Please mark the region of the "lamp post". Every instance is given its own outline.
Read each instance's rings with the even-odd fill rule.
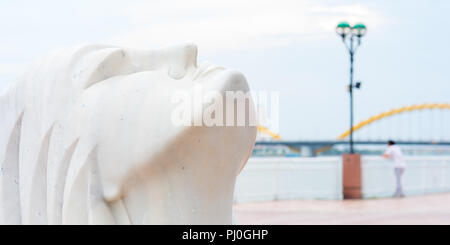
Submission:
[[[366,34],[367,30],[366,26],[361,23],[356,24],[352,27],[348,22],[342,22],[337,25],[336,30],[337,34],[342,37],[342,40],[346,47],[349,53],[350,57],[350,81],[348,89],[350,96],[350,142],[349,140],[350,146],[350,154],[354,154],[353,139],[353,88],[360,89],[361,83],[357,81],[354,85],[353,76],[353,69],[354,55],[361,43],[361,38]]]

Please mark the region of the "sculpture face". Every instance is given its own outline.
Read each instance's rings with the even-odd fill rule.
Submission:
[[[173,124],[173,112],[179,105],[171,101],[175,92],[194,93],[195,87],[201,85],[204,92],[249,91],[244,77],[238,72],[213,66],[196,64],[197,50],[193,44],[153,51],[139,51],[103,46],[89,46],[69,51],[57,53],[47,60],[42,60],[39,67],[15,85],[0,102],[0,112],[6,114],[6,121],[0,121],[8,133],[2,133],[0,140],[0,157],[10,174],[1,176],[1,205],[0,222],[4,223],[105,224],[231,224],[231,210],[235,179],[250,155],[256,135],[256,126],[182,126]],[[204,104],[194,105],[192,119],[204,111]],[[224,107],[234,106],[235,102],[225,102]],[[15,205],[20,208],[19,212],[11,212]],[[20,190],[13,184],[15,180],[19,182]],[[253,110],[247,110],[247,114],[253,114]]]

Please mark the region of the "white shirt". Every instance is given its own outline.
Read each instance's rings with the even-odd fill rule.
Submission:
[[[394,162],[394,167],[397,168],[405,168],[406,166],[406,164],[404,160],[403,159],[402,153],[399,147],[395,145],[391,145],[386,149],[385,154],[389,155],[389,158],[393,160]]]

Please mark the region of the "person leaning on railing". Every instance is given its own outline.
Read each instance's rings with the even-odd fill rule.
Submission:
[[[405,170],[406,166],[401,150],[396,144],[395,146],[395,142],[391,140],[390,139],[387,143],[388,146],[386,150],[383,155],[383,157],[390,159],[394,162],[394,168],[396,179],[396,190],[394,196],[395,197],[404,197],[403,189],[402,184],[402,176]]]

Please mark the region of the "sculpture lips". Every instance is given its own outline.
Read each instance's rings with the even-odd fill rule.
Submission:
[[[193,80],[196,80],[201,77],[207,75],[211,74],[214,72],[222,71],[226,69],[225,68],[218,66],[213,65],[207,62],[202,62],[195,72],[193,78]]]

